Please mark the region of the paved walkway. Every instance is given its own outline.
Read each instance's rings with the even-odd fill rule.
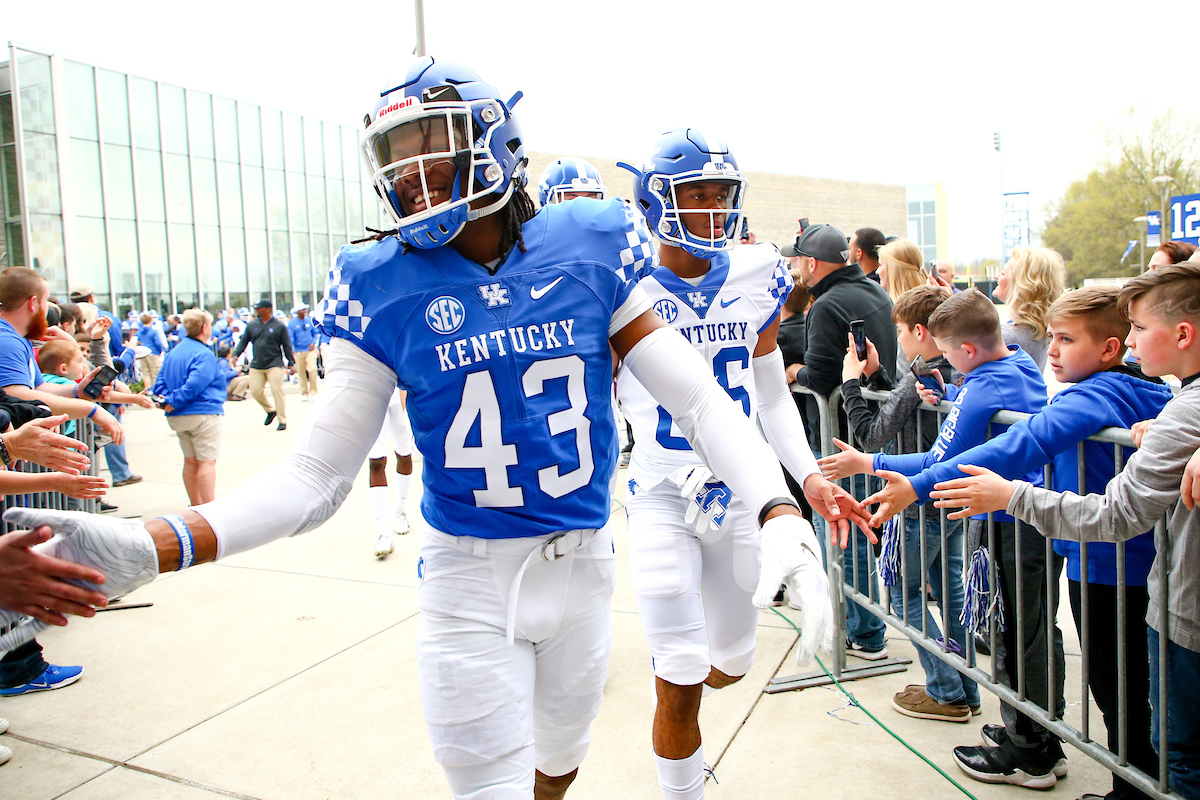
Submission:
[[[0,800],[216,800],[223,797],[287,800],[449,797],[441,771],[433,761],[422,720],[415,670],[417,532],[398,539],[396,553],[381,562],[371,555],[375,536],[363,470],[342,509],[320,530],[223,561],[162,578],[127,598],[153,607],[110,611],[39,637],[52,663],[85,665],[82,681],[57,691],[0,700],[0,714],[12,722],[1,742],[15,750],[12,761],[0,768]],[[709,798],[797,797],[893,800],[960,797],[961,793],[828,687],[764,696],[761,689],[774,674],[793,675],[794,632],[772,613],[761,615],[757,663],[745,680],[705,700],[702,715],[706,756],[720,783],[709,782]],[[591,751],[568,797],[655,799],[659,793],[648,739],[653,705],[648,652],[639,628],[625,560],[619,555],[613,654],[604,704],[594,728]],[[999,721],[998,703],[985,692],[984,714],[965,725],[909,719],[891,709],[890,695],[923,678],[915,663],[909,671],[848,684],[865,706],[979,798],[1018,798],[1029,790],[974,783],[961,774],[949,758],[952,745],[977,743],[981,723]],[[129,461],[144,482],[109,492],[121,512],[151,518],[187,504],[180,477],[183,457],[159,413],[137,409],[126,415]],[[226,491],[283,458],[313,404],[301,404],[293,386],[288,388],[289,431],[261,426],[262,414],[255,402],[228,403],[217,491]],[[1108,788],[1108,774],[1071,750],[1070,776],[1051,792],[1066,799]],[[1079,699],[1078,643],[1068,639],[1068,702]],[[911,644],[889,630],[888,648],[895,655],[915,656]],[[615,514],[618,550],[624,551],[624,514]],[[420,525],[415,487],[408,514]],[[1068,612],[1064,612],[1066,635],[1074,636]],[[1078,720],[1078,703],[1067,714]]]

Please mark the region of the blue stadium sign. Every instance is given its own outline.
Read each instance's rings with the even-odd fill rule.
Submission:
[[[1169,209],[1169,239],[1200,245],[1200,193],[1171,198]],[[1147,239],[1156,239],[1160,232],[1160,211],[1147,211]]]

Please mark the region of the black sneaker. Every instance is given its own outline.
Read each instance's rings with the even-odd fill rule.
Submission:
[[[984,724],[980,735],[985,746],[1002,746],[1009,741],[1005,726],[996,724]],[[1061,741],[1055,738],[1046,745],[1047,752],[1055,758],[1053,769],[1056,778],[1065,778],[1068,773],[1068,766],[1066,756],[1062,749]]]
[[[118,505],[110,504],[100,499],[99,504],[99,512],[104,514],[116,512],[118,509]]]
[[[277,430],[282,431],[286,430],[288,428],[287,427],[286,423],[280,422],[277,426]]]
[[[1058,782],[1053,769],[1055,761],[1042,750],[1025,751],[1009,743],[1002,747],[978,746],[961,746],[953,748],[953,756],[960,769],[966,774],[976,780],[987,783],[1005,783],[1035,789],[1050,789]]]
[[[271,422],[275,419],[277,415],[277,411],[268,412],[264,421],[264,426],[270,425]]]

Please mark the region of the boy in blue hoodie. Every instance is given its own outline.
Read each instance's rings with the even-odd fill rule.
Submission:
[[[1122,362],[1129,325],[1119,311],[1116,287],[1088,287],[1063,295],[1047,312],[1050,366],[1060,381],[1075,384],[1057,394],[1044,410],[998,437],[909,478],[895,473],[882,473],[889,486],[866,501],[881,503],[872,523],[901,511],[910,503],[926,499],[935,484],[962,476],[958,464],[985,466],[1005,476],[1017,476],[1053,461],[1053,491],[1084,493],[1101,490],[1116,474],[1114,445],[1084,440],[1106,427],[1129,427],[1135,422],[1156,417],[1173,395],[1161,381],[1152,382]],[[1117,618],[1116,545],[1096,542],[1088,546],[1085,577],[1078,542],[1055,540],[1054,551],[1066,558],[1072,612],[1078,629],[1081,625],[1081,581],[1089,583],[1089,686],[1106,722],[1110,751],[1119,752],[1117,666],[1118,627],[1131,619],[1139,629],[1148,605],[1147,577],[1155,555],[1152,531],[1128,540],[1126,547],[1126,618]],[[1150,743],[1149,707],[1144,703],[1128,703],[1128,757],[1131,764],[1153,775],[1158,763]],[[1148,691],[1148,658],[1141,630],[1127,631],[1125,666],[1129,697],[1138,698]],[[1114,775],[1110,800],[1144,799],[1145,795]],[[1006,738],[1003,727],[989,725],[984,728],[985,739],[998,744]],[[1085,470],[1082,482],[1078,473],[1078,447],[1083,441]]]
[[[862,453],[840,442],[843,452],[821,460],[846,474],[887,470],[912,476],[988,440],[989,425],[996,436],[1008,426],[990,423],[994,414],[1003,409],[1035,414],[1047,404],[1047,388],[1035,361],[1017,346],[1005,346],[995,305],[976,289],[946,299],[930,316],[927,327],[946,360],[964,376],[961,385],[947,385],[945,399],[953,403],[929,452],[895,455]],[[1024,642],[1017,641],[1017,625],[1004,629],[1005,660],[999,677],[1014,686],[1019,684],[1019,670],[1024,663],[1026,698],[1048,709],[1052,695],[1061,712],[1065,667],[1061,634],[1055,625],[1053,641],[1047,641],[1045,620],[1056,618],[1058,597],[1046,595],[1048,570],[1056,587],[1063,564],[1060,555],[1047,562],[1043,537],[1028,525],[1021,526],[1019,551],[1017,545],[1017,530],[1012,517],[998,512],[994,517],[999,552],[996,561],[1001,600],[1010,620],[1020,613],[1029,623],[1024,626]],[[1005,782],[1046,789],[1056,781],[1054,769],[1065,770],[1065,759],[1059,740],[1031,719],[1002,702],[1002,712],[1008,736],[1003,747],[963,769],[974,777],[993,782]],[[987,514],[971,518],[966,534],[968,555],[987,543]],[[1053,694],[1049,684],[1047,660],[1052,653],[1055,662]],[[1035,468],[1023,478],[1041,486],[1041,471]],[[1021,605],[1017,607],[1016,580],[1019,571],[1022,586]]]

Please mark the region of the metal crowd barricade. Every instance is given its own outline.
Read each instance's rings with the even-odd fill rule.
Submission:
[[[1089,685],[1091,671],[1087,544],[1080,543],[1080,619],[1078,629],[1081,652],[1081,676],[1072,704],[1081,706],[1081,728],[1077,728],[1062,720],[1066,699],[1057,689],[1059,667],[1054,661],[1057,615],[1046,614],[1046,680],[1053,713],[1027,697],[1027,668],[1024,651],[1019,654],[1016,687],[1002,683],[1000,627],[995,602],[999,593],[997,532],[993,515],[988,515],[987,544],[990,555],[987,625],[990,656],[984,663],[978,662],[974,636],[966,635],[961,656],[950,649],[926,630],[930,600],[922,590],[920,622],[908,618],[906,595],[903,617],[892,611],[891,590],[880,586],[876,560],[869,547],[867,564],[861,564],[852,544],[847,547],[851,564],[832,536],[824,537],[835,625],[835,653],[829,669],[838,680],[858,679],[903,669],[903,661],[893,659],[847,668],[845,649],[839,645],[846,640],[846,599],[908,636],[914,644],[952,667],[1152,798],[1175,798],[1169,787],[1167,760],[1167,648],[1169,624],[1168,581],[1170,550],[1166,516],[1155,524],[1154,539],[1161,579],[1157,600],[1164,618],[1158,652],[1147,655],[1158,659],[1160,726],[1157,778],[1146,774],[1129,763],[1128,710],[1131,702],[1149,702],[1149,698],[1130,697],[1127,684],[1126,626],[1117,626],[1118,722],[1118,747],[1115,753],[1093,738]],[[821,456],[838,453],[832,438],[853,442],[851,434],[842,428],[840,386],[827,398],[804,387],[794,386],[793,391],[813,397],[819,410]],[[1134,447],[1128,429],[1106,428],[1087,440],[1114,445],[1117,472],[1123,467],[1126,449]],[[1116,603],[1118,620],[1127,619],[1126,543],[1116,543]],[[767,693],[791,690],[830,682],[820,671],[771,680]],[[1023,642],[1027,621],[1019,612],[1025,588],[1019,569],[1015,576],[1015,609],[1005,609],[1005,624],[1017,627],[1017,641]],[[906,591],[908,569],[922,569],[927,555],[924,531],[926,509],[919,507],[921,564],[910,567],[902,531],[900,549],[902,585]],[[1060,575],[1049,567],[1055,557],[1052,539],[1045,538],[1047,604],[1058,602]],[[941,557],[939,607],[944,637],[949,638],[945,608],[949,594],[949,558]],[[1077,446],[1081,494],[1103,489],[1086,485],[1085,452],[1082,441]],[[1032,415],[1002,410],[993,416],[992,424],[1012,425]],[[861,568],[870,575],[866,594],[856,589],[854,577]],[[941,555],[947,552],[947,509],[941,510]],[[883,402],[890,393],[861,389],[864,399]],[[938,425],[954,406],[945,400],[936,407]],[[1015,522],[1016,561],[1021,559],[1021,529],[1027,525]],[[931,406],[916,411],[919,443],[921,430]],[[1129,636],[1145,627],[1144,620],[1129,620]],[[1045,485],[1051,486],[1052,467],[1044,468]],[[852,481],[842,480],[842,485],[857,496]],[[970,553],[964,554],[963,565],[968,565]],[[1108,738],[1102,725],[1100,738]]]
[[[0,512],[15,507],[63,510],[76,510],[94,513],[99,512],[99,499],[78,499],[56,492],[40,492],[0,496]],[[68,435],[85,443],[90,464],[86,474],[94,476],[98,475],[96,438],[94,424],[88,419],[75,420],[74,431]],[[20,462],[14,467],[19,471],[27,473],[45,473],[53,471],[28,462]],[[20,527],[0,519],[0,533],[8,533]],[[60,432],[68,426],[60,426]]]

